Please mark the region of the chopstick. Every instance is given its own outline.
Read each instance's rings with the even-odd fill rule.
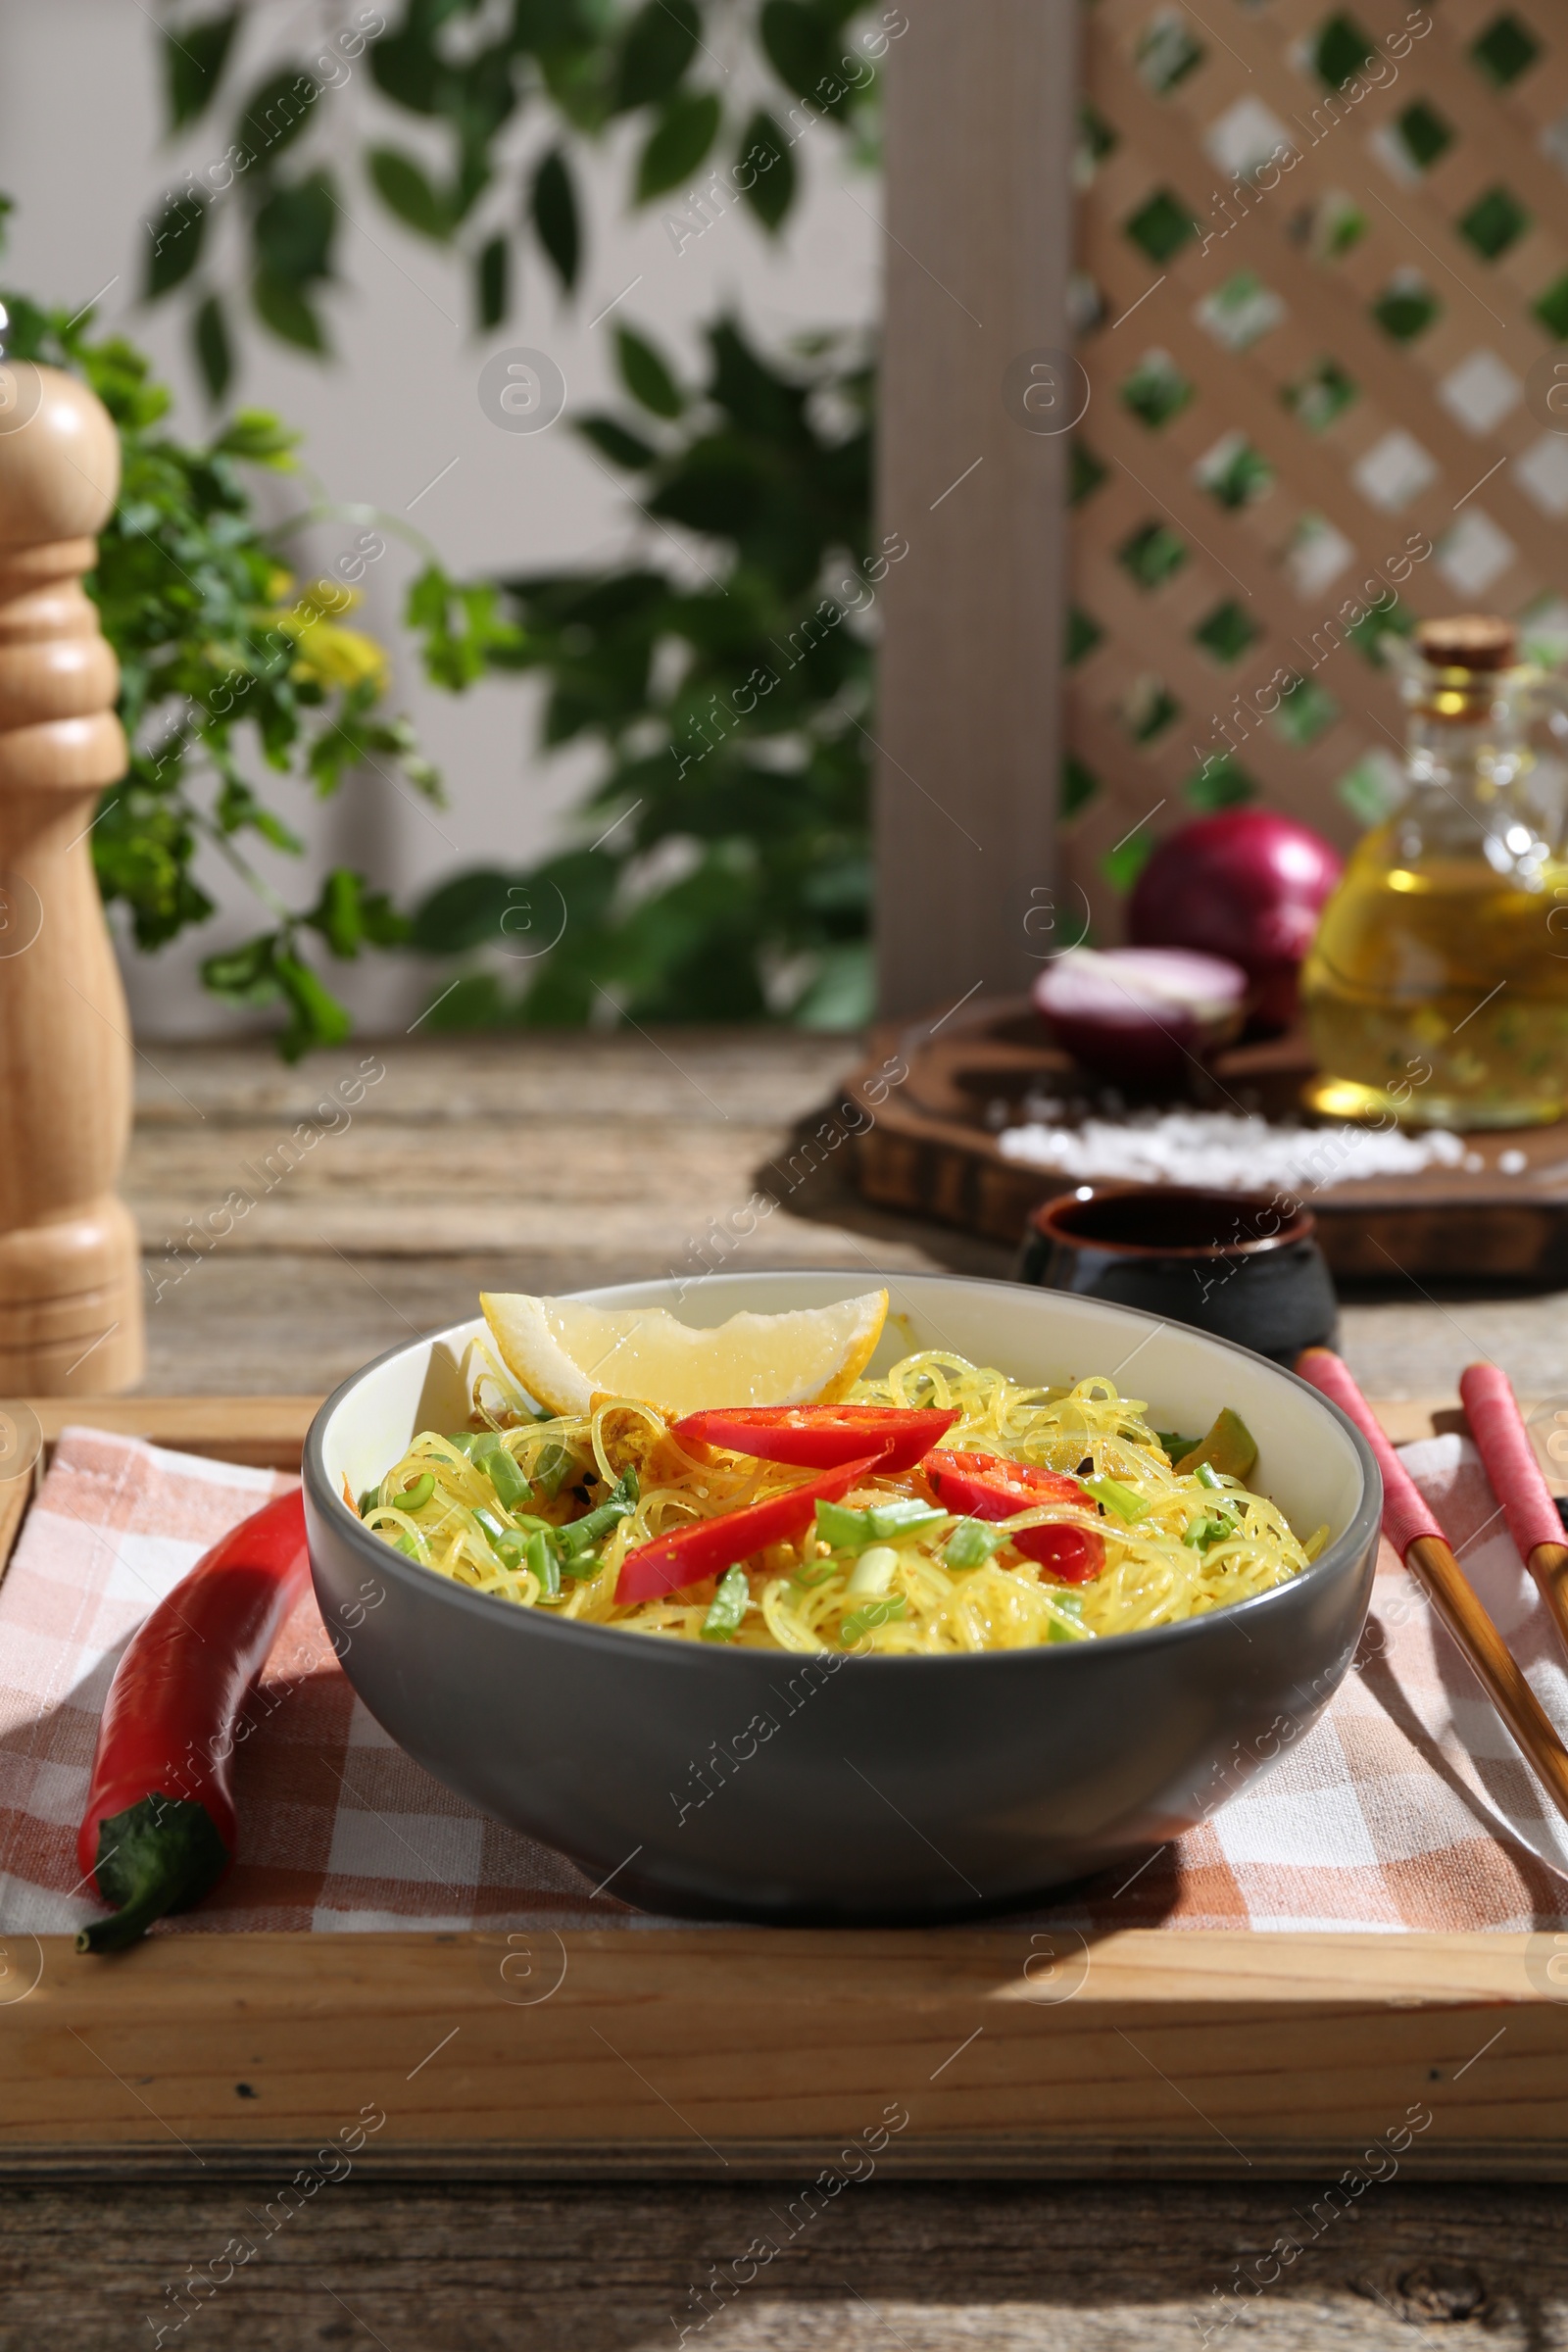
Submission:
[[[1309,1348],[1298,1359],[1297,1372],[1338,1405],[1356,1424],[1377,1457],[1384,1482],[1383,1528],[1408,1569],[1416,1575],[1563,1820],[1568,1824],[1568,1750],[1463,1573],[1432,1510],[1411,1480],[1342,1359],[1330,1349]]]
[[[1544,1480],[1508,1378],[1496,1365],[1480,1363],[1469,1366],[1461,1377],[1460,1390],[1470,1427],[1518,1551],[1534,1577],[1564,1643],[1568,1647],[1568,1552],[1562,1520]]]

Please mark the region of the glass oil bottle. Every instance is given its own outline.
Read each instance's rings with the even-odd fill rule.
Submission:
[[[1309,1107],[1335,1117],[1394,1116],[1405,1124],[1474,1129],[1521,1127],[1557,1120],[1568,1108],[1568,873],[1556,822],[1543,813],[1528,786],[1535,760],[1530,733],[1545,708],[1555,705],[1554,733],[1563,730],[1563,687],[1518,662],[1515,631],[1501,619],[1468,616],[1422,624],[1401,662],[1409,719],[1405,800],[1354,850],[1343,881],[1326,906],[1302,974],[1302,1004],[1319,1071],[1304,1092]]]

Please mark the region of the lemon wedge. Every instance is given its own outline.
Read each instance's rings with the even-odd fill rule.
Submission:
[[[532,1398],[556,1414],[586,1413],[597,1396],[625,1396],[646,1401],[672,1415],[726,1405],[778,1405],[840,1400],[859,1377],[875,1348],[887,1315],[888,1294],[883,1290],[820,1307],[771,1314],[738,1313],[716,1329],[693,1329],[661,1307],[603,1308],[576,1299],[481,1293],[480,1305],[507,1366]]]

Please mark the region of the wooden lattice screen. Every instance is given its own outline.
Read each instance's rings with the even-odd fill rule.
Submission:
[[[1374,5],[1337,12],[1319,0],[1204,0],[1204,9],[1100,0],[1087,8],[1077,325],[1091,395],[1076,439],[1066,862],[1106,937],[1116,934],[1116,901],[1152,834],[1249,788],[1344,841],[1381,809],[1403,733],[1397,696],[1354,610],[1396,586],[1398,619],[1474,607],[1521,616],[1541,644],[1568,645],[1568,418],[1545,405],[1555,357],[1568,363],[1568,4],[1553,0],[1434,0],[1430,10]],[[1411,540],[1431,557],[1390,570]],[[1258,164],[1288,145],[1295,168],[1264,167]],[[1280,670],[1302,682],[1281,697]]]

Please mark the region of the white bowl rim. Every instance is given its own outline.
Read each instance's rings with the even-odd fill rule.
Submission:
[[[1342,1408],[1295,1372],[1232,1341],[1115,1302],[1114,1311],[1152,1327],[1190,1330],[1193,1338],[1293,1384],[1349,1439],[1362,1474],[1362,1495],[1341,1535],[1301,1574],[1260,1594],[1171,1624],[1109,1637],[1102,1642],[1055,1642],[940,1657],[858,1656],[851,1652],[799,1652],[802,1661],[829,1654],[864,1673],[896,1674],[999,1667],[1029,1658],[1048,1671],[1066,1671],[1069,1658],[1129,1654],[1150,1644],[1203,1638],[1209,1629],[1245,1621],[1343,1568],[1374,1539],[1382,1520],[1383,1487],[1379,1464],[1364,1434]],[[367,1564],[416,1594],[439,1596],[494,1625],[498,1608],[518,1628],[519,1636],[597,1644],[607,1634],[640,1642],[652,1656],[693,1667],[701,1659],[771,1664],[785,1652],[656,1640],[613,1626],[586,1625],[478,1592],[413,1561],[365,1528],[347,1507],[327,1477],[323,1451],[325,1435],[337,1410],[359,1385],[396,1357],[439,1343],[473,1324],[472,1316],[412,1340],[396,1343],[339,1384],[318,1408],[306,1435],[301,1475],[308,1497],[318,1508],[345,1512],[343,1535]],[[904,1288],[952,1283],[1017,1296],[1020,1284],[987,1277],[898,1270],[873,1277]],[[847,1281],[851,1268],[738,1268],[729,1279],[793,1275]],[[566,1296],[588,1298],[640,1285],[605,1284]]]

